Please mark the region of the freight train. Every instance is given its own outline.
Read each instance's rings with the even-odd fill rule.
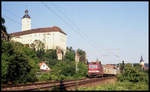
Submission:
[[[102,65],[101,62],[93,62],[89,64],[88,65],[88,77],[97,77],[108,76],[112,75],[110,76],[115,75],[116,75],[118,71],[119,70],[115,69],[112,65]]]

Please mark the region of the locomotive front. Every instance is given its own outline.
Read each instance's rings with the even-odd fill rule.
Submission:
[[[88,77],[98,77],[103,76],[103,69],[101,64],[97,63],[92,63],[88,65]]]

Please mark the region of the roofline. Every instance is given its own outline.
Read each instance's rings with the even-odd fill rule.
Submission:
[[[59,27],[55,26],[51,27],[41,28],[30,29],[32,30],[27,30],[19,32],[10,33],[10,36],[13,37],[24,35],[29,34],[38,33],[51,32],[59,32],[64,34],[67,35],[66,33],[62,31]],[[49,29],[47,28],[51,29],[55,29],[52,31],[47,30],[45,31],[40,31],[43,29]],[[36,31],[37,30],[39,31]],[[26,34],[23,34],[24,33]]]

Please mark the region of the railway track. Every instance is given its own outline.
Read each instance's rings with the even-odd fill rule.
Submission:
[[[12,84],[3,86],[2,84],[2,88],[9,88],[16,87],[20,87],[25,86],[23,87],[28,86],[32,85],[30,86],[35,85],[49,84],[57,83],[60,81],[52,81],[54,82],[50,81],[45,81],[43,82],[37,82],[24,84],[16,84],[18,85]],[[75,81],[73,80],[65,80],[65,82],[70,81]],[[81,80],[82,80],[82,79],[81,78]]]
[[[48,90],[53,88],[56,87],[60,90],[65,90],[72,87],[76,88],[76,86],[78,86],[90,83],[95,82],[102,80],[104,80],[112,78],[113,77],[104,77],[100,78],[88,78],[77,80],[60,81],[51,82],[47,82],[35,83],[30,84],[16,85],[15,87],[15,85],[4,87],[3,86],[1,90],[4,91],[31,91],[44,90]]]

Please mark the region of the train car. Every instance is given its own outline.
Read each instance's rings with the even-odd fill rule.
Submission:
[[[117,73],[117,69],[114,69],[116,68],[112,65],[103,65],[104,75],[105,76],[116,75]]]
[[[89,64],[88,65],[88,77],[98,77],[103,76],[103,68],[101,64],[101,62],[93,62]]]
[[[101,62],[91,62],[88,66],[88,77],[96,77],[105,76],[103,77],[108,76],[113,76],[117,74],[119,70],[113,65],[107,64],[109,65],[102,65]]]

